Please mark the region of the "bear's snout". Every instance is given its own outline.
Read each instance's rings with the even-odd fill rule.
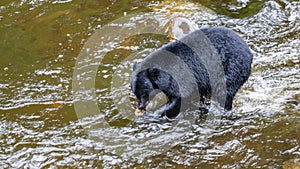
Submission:
[[[137,102],[137,108],[141,110],[145,110],[147,106],[148,102],[146,99],[138,99]]]

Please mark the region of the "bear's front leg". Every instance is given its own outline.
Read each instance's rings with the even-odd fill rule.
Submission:
[[[165,116],[169,118],[172,118],[177,116],[180,112],[181,102],[181,98],[169,98],[169,101],[164,105],[154,112],[157,113],[161,113],[161,117]]]

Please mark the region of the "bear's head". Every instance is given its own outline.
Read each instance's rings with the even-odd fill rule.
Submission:
[[[154,83],[156,78],[157,78],[159,71],[160,70],[153,68],[149,68],[151,69],[146,69],[139,72],[132,76],[131,81],[131,88],[137,99],[137,108],[141,110],[145,110],[149,101],[150,97],[150,94],[157,89],[157,85]]]

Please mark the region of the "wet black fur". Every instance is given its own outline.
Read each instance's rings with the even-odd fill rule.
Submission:
[[[249,48],[242,38],[240,37],[230,29],[217,27],[218,28],[207,28],[199,30],[205,34],[217,51],[221,59],[224,69],[226,79],[227,95],[226,94],[225,110],[232,110],[232,103],[235,95],[240,88],[247,80],[251,72],[252,54]],[[131,87],[137,98],[137,106],[141,109],[145,109],[151,92],[156,89],[163,91],[169,99],[169,102],[159,109],[168,117],[174,117],[178,115],[180,110],[180,105],[182,97],[180,94],[178,85],[174,79],[167,73],[161,70],[155,68],[151,68],[142,71],[134,75],[131,80]],[[211,93],[211,87],[207,71],[199,58],[190,48],[180,41],[175,41],[165,46],[160,49],[166,50],[175,54],[186,63],[193,72],[193,74],[197,80],[198,90],[202,97],[209,98]],[[148,57],[152,57],[150,54]]]

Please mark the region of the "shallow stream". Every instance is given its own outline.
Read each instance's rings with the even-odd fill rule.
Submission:
[[[270,0],[224,0],[216,2],[208,0],[170,1],[126,0],[43,0],[1,0],[0,5],[0,157],[0,168],[214,168],[282,168],[286,161],[300,157],[300,1]],[[175,24],[174,18],[181,18],[184,22],[188,20],[199,28],[210,26],[222,26],[231,28],[242,36],[250,47],[254,55],[252,75],[237,95],[234,102],[234,118],[229,118],[211,115],[207,120],[195,119],[192,123],[184,118],[175,122],[163,123],[150,118],[134,118],[134,97],[130,90],[128,82],[133,61],[158,48],[181,35],[177,28],[183,28]],[[96,60],[95,83],[87,85],[95,86],[92,92],[81,93],[84,97],[91,96],[92,103],[87,102],[83,108],[81,104],[76,108],[77,99],[74,90],[74,71],[82,53],[89,48],[88,44],[93,40],[97,32],[102,31],[108,23],[124,22],[128,25],[136,24],[139,20],[144,24],[158,24],[159,34],[144,34],[127,37],[118,45],[109,43],[113,40],[120,41],[122,37],[116,35],[117,29],[106,32],[105,36],[108,40],[101,46],[109,46],[91,54],[93,58],[100,58],[103,60]],[[96,102],[97,107],[94,112],[89,105]],[[139,16],[135,19],[129,19],[133,16]],[[149,18],[153,18],[148,22],[143,22]],[[133,54],[142,51],[138,56]],[[117,80],[122,77],[123,81]],[[100,41],[102,36],[98,35]]]

